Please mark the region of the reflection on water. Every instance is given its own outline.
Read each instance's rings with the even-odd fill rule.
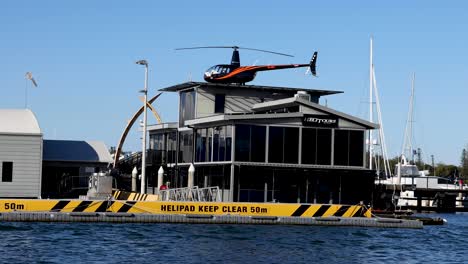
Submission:
[[[0,223],[0,263],[110,263],[125,262],[146,263],[169,262],[180,263],[184,262],[271,263],[300,263],[311,262],[334,263],[365,263],[369,262],[382,263],[425,263],[444,262],[461,263],[465,261],[465,249],[468,244],[468,214],[429,215],[446,218],[449,224],[443,226],[427,226],[421,230],[403,229],[389,229],[345,227],[286,226],[250,225],[199,225],[177,224],[117,224],[95,223]]]

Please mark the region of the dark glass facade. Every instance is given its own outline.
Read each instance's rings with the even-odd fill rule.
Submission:
[[[209,128],[197,129],[196,138],[196,150],[195,161],[198,162],[225,161],[231,161],[232,137],[232,126],[217,126],[219,127]]]
[[[149,142],[150,147],[148,160],[152,162],[151,163],[155,164],[176,163],[177,134],[174,130],[170,132],[163,132],[155,134],[151,134]]]
[[[268,157],[268,163],[302,164],[309,165],[321,165],[352,166],[363,167],[364,151],[364,130],[331,129],[321,128],[302,128],[302,142],[299,136],[301,127],[285,127],[238,124],[235,128],[236,137],[235,148],[235,161],[265,163]],[[178,163],[231,161],[232,142],[232,126],[228,125],[200,129],[196,129],[194,139],[192,130],[179,132],[179,150]],[[175,163],[177,140],[175,131],[154,134],[150,135],[150,147],[153,155],[151,159],[157,163]],[[266,153],[266,144],[268,144],[268,153]],[[195,139],[195,147],[193,144]]]
[[[224,113],[225,103],[225,95],[223,94],[216,94],[215,97],[215,106],[214,113]]]
[[[357,204],[361,201],[371,201],[371,191],[373,188],[374,176],[371,171],[349,170],[320,170],[297,168],[284,168],[260,166],[245,166],[236,166],[235,171],[236,178],[235,182],[234,201],[245,202],[273,202],[296,203],[315,203],[326,204],[330,203],[347,204]]]
[[[300,141],[299,133],[300,127],[286,127],[247,125],[235,125],[236,136],[235,149],[235,161],[252,162],[265,162],[266,158],[265,152],[266,136],[266,132],[268,128],[268,163],[299,164],[299,148],[301,148],[301,160],[300,164],[313,165],[322,165],[353,166],[363,167],[364,141],[364,131],[358,130],[348,130],[317,128],[302,128],[302,141]],[[332,138],[334,130],[334,145],[332,145]],[[332,149],[333,151],[333,158],[334,162],[332,162]]]
[[[180,94],[179,123],[180,127],[184,127],[184,121],[192,119],[196,118],[195,117],[195,106],[196,94],[194,90],[190,91],[182,92]]]
[[[185,131],[183,132],[179,132],[179,151],[178,162],[181,163],[190,163],[194,161],[192,159],[193,155],[193,132],[191,131]]]
[[[236,135],[235,158],[236,161],[259,162],[265,162],[265,153],[266,131],[266,126],[246,125],[236,125],[235,130]]]
[[[268,161],[272,163],[285,163],[296,164],[298,163],[299,133],[299,127],[273,127],[272,125],[269,129],[269,142]]]
[[[331,136],[332,134],[330,129],[306,128],[302,128],[302,145],[301,143],[302,150],[302,164],[323,165],[331,165]]]
[[[340,130],[336,129],[334,137],[334,164],[340,166],[356,166],[363,167],[364,136],[364,131],[348,130]]]

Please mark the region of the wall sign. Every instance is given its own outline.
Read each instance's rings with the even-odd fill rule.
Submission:
[[[303,126],[322,127],[338,127],[338,118],[325,115],[314,115],[304,114],[302,121]]]

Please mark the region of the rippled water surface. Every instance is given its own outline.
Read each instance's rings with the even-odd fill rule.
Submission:
[[[445,215],[429,215],[433,217],[441,217],[448,220],[448,224],[441,226],[427,226],[420,230],[346,227],[229,225],[147,224],[66,223],[20,223],[0,222],[0,263],[120,263],[124,262],[145,263],[198,263],[202,262],[235,263],[404,263],[468,263],[468,214],[447,214]]]

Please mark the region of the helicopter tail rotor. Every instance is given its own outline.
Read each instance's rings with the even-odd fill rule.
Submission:
[[[311,59],[309,67],[310,71],[311,72],[313,76],[317,76],[316,67],[317,56],[318,52],[314,52],[314,53]]]

